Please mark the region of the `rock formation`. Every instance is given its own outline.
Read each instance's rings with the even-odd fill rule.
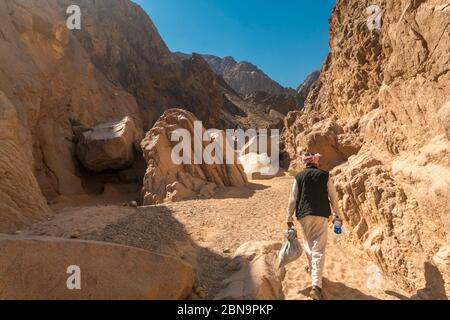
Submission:
[[[8,190],[0,192],[0,200],[4,208],[0,222],[0,231],[13,231],[21,226],[46,217],[50,214],[46,201],[52,202],[60,196],[86,194],[86,181],[76,157],[77,124],[82,124],[87,128],[99,123],[109,122],[128,117],[134,121],[138,134],[151,127],[162,111],[175,106],[182,106],[194,112],[204,123],[216,128],[233,128],[237,126],[236,116],[246,117],[245,112],[231,102],[226,95],[235,94],[221,78],[214,74],[207,63],[199,55],[193,55],[189,60],[175,61],[149,18],[141,8],[128,0],[108,1],[76,1],[82,12],[82,30],[70,31],[66,26],[66,9],[73,2],[66,0],[51,0],[40,3],[32,1],[7,0],[0,3],[0,48],[2,59],[0,66],[1,107],[9,110],[4,116],[8,125],[2,126],[0,133],[9,137],[1,140],[5,145],[0,171],[11,172],[12,180],[5,175],[0,176],[2,186],[8,186]],[[20,181],[27,181],[26,192],[20,193]],[[14,137],[9,133],[13,127],[15,132]],[[18,161],[9,161],[12,156]]]
[[[9,186],[10,191],[0,196],[1,202],[7,204],[1,215],[0,231],[13,231],[21,226],[46,217],[49,213],[44,196],[48,199],[61,195],[84,193],[81,181],[76,172],[75,147],[70,119],[76,119],[88,126],[98,122],[129,116],[134,119],[138,127],[142,127],[138,107],[132,96],[110,82],[94,66],[86,53],[74,36],[66,27],[65,12],[54,0],[43,3],[7,0],[0,3],[0,39],[2,60],[0,64],[0,87],[3,92],[3,99],[8,101],[8,126],[2,127],[2,132],[9,128],[14,128],[15,134],[7,139],[1,139],[2,143],[8,144],[8,148],[1,148],[10,157],[15,157],[14,161],[8,160],[0,164],[0,171],[6,171],[16,176],[9,182],[6,174],[0,176],[0,186]],[[10,216],[16,216],[14,222],[8,222]],[[6,105],[2,101],[2,109]]]
[[[77,154],[78,158],[82,163],[84,167],[92,171],[99,172],[108,169],[118,170],[127,168],[135,161],[135,154],[142,138],[136,128],[133,120],[128,116],[119,121],[114,121],[98,124],[80,133],[77,145]]]
[[[279,135],[272,135],[274,136],[260,134],[249,139],[249,140],[239,152],[239,160],[243,167],[245,172],[250,179],[268,179],[272,178],[280,173],[279,158]]]
[[[297,155],[301,155],[308,151],[324,155],[321,161],[321,169],[329,170],[347,161],[350,156],[356,154],[361,147],[362,140],[357,133],[353,130],[352,126],[347,125],[343,128],[337,123],[331,119],[325,118],[311,112],[306,113],[298,112],[291,112],[285,119],[285,128],[291,128],[283,132],[283,143],[284,149],[288,154],[292,156],[290,166],[292,169],[299,170],[303,167],[301,160]]]
[[[223,281],[223,287],[214,299],[218,300],[276,300],[283,299],[282,284],[286,269],[277,267],[277,255],[281,247],[280,243],[265,241],[252,241],[244,244],[237,249],[232,260],[226,268],[232,271],[232,275]]]
[[[22,134],[16,109],[1,90],[0,93],[0,232],[13,232],[26,223],[37,221],[51,216],[51,213],[40,190],[38,183],[33,173],[33,164],[29,156],[23,153],[24,149],[21,142],[20,135]]]
[[[91,299],[106,300],[134,299],[145,300],[166,299],[171,300],[187,298],[191,292],[194,282],[194,275],[192,267],[174,257],[162,255],[140,249],[119,245],[97,242],[41,237],[30,237],[0,236],[0,299],[22,299],[81,300]],[[79,267],[80,282],[81,290],[69,290],[67,286],[68,282],[74,285],[78,283],[67,281],[73,273],[68,273],[68,267],[74,265]]]
[[[243,186],[247,184],[247,179],[241,165],[233,164],[206,164],[204,159],[197,159],[201,164],[194,163],[197,156],[202,157],[208,142],[200,142],[199,155],[196,151],[194,139],[202,139],[205,129],[200,126],[200,132],[194,131],[194,122],[199,120],[192,113],[179,109],[170,109],[163,114],[143,140],[141,146],[148,166],[143,185],[143,205],[157,204],[166,201],[178,201],[199,196],[211,197],[217,187],[232,186]],[[185,142],[189,150],[184,150],[178,154],[182,157],[189,156],[184,153],[190,153],[190,162],[178,164],[172,159],[172,151],[180,142],[171,140],[175,130],[184,130],[189,136]],[[228,145],[224,143],[221,149],[225,156],[226,150]]]
[[[412,290],[423,287],[429,275],[425,266],[441,247],[448,246],[450,215],[450,147],[448,133],[448,109],[450,98],[450,35],[449,31],[450,7],[446,1],[378,1],[383,12],[381,28],[371,30],[367,25],[367,7],[363,1],[337,1],[330,23],[330,53],[325,62],[319,79],[308,97],[304,113],[293,113],[287,116],[284,142],[290,158],[295,162],[304,150],[311,149],[323,152],[327,169],[335,168],[332,172],[340,198],[340,205],[347,222],[347,239],[365,249],[380,266],[406,288]]]

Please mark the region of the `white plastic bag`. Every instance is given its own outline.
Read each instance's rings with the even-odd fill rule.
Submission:
[[[298,259],[301,255],[303,251],[297,237],[297,233],[294,228],[290,228],[285,231],[285,236],[287,240],[282,247],[278,255],[278,265],[280,268]]]

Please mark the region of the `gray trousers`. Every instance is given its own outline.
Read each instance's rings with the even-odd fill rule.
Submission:
[[[299,220],[303,231],[304,239],[304,250],[308,260],[308,263],[312,281],[312,285],[322,288],[322,282],[325,259],[325,250],[327,242],[328,230],[328,219],[324,217],[314,216],[306,216]]]

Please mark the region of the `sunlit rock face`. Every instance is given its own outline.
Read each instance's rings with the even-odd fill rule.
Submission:
[[[293,165],[298,164],[301,153],[307,149],[317,149],[326,145],[333,147],[325,152],[323,161],[332,172],[340,198],[340,205],[347,222],[347,240],[362,247],[387,272],[412,291],[426,287],[426,278],[440,277],[438,272],[431,274],[427,267],[439,248],[449,244],[450,210],[450,150],[448,121],[450,94],[450,35],[449,31],[450,7],[446,1],[379,1],[382,14],[380,28],[368,28],[369,16],[365,2],[352,1],[337,1],[330,22],[330,53],[326,60],[317,83],[308,97],[304,113],[291,113],[285,121],[284,143]],[[318,130],[325,130],[327,121],[332,121],[344,130],[333,130],[326,143],[314,144],[311,134]],[[339,152],[342,140],[349,147],[347,156]],[[336,153],[341,154],[340,161],[335,161]],[[432,296],[425,289],[420,294]]]
[[[47,218],[51,213],[46,203],[65,195],[86,194],[86,182],[80,176],[84,168],[76,156],[79,128],[89,129],[100,123],[106,123],[129,117],[139,135],[148,130],[165,110],[178,106],[190,110],[209,127],[222,128],[234,128],[237,124],[235,115],[246,116],[244,112],[229,101],[225,94],[232,91],[211,69],[198,54],[185,61],[175,61],[149,17],[139,6],[128,0],[77,1],[82,13],[81,30],[68,30],[66,9],[74,2],[66,0],[32,1],[6,0],[0,2],[0,101],[0,141],[3,145],[0,157],[0,172],[9,172],[9,176],[0,174],[0,199],[2,210],[0,221],[0,231],[14,231],[21,226]],[[84,167],[96,171],[111,168],[121,168],[129,165],[130,145],[128,142],[125,154],[117,163],[89,164],[85,163]]]

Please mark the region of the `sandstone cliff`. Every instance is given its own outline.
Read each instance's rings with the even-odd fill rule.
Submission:
[[[450,220],[450,145],[449,140],[450,72],[450,7],[447,0],[412,1],[375,1],[383,10],[381,29],[368,30],[367,1],[338,0],[330,21],[330,53],[322,69],[320,78],[308,97],[305,113],[290,114],[285,122],[284,142],[291,159],[296,160],[305,149],[318,150],[319,144],[308,138],[313,134],[318,136],[326,123],[333,128],[333,138],[319,145],[329,148],[324,151],[324,161],[332,171],[339,196],[341,209],[347,222],[348,240],[363,247],[386,273],[392,275],[408,289],[419,288],[442,277],[435,269],[426,267],[435,253],[450,242],[449,226]],[[423,297],[432,297],[432,293],[423,291]]]
[[[9,0],[0,2],[0,49],[2,60],[0,64],[0,89],[3,93],[1,107],[8,126],[2,127],[1,143],[7,145],[2,149],[2,158],[0,170],[5,173],[0,176],[2,189],[7,189],[6,194],[2,192],[1,201],[6,207],[1,213],[2,217],[14,216],[15,218],[1,220],[0,231],[13,231],[22,225],[49,215],[43,194],[50,198],[60,194],[84,193],[80,179],[76,174],[76,163],[73,156],[74,148],[72,128],[69,119],[78,119],[87,125],[100,121],[128,115],[141,127],[139,109],[134,97],[109,82],[103,74],[97,70],[80,44],[66,27],[65,12],[55,1],[17,1]]]
[[[208,65],[198,54],[182,61],[175,59],[160,36],[158,31],[146,13],[138,6],[127,0],[110,1],[104,0],[100,1],[78,0],[77,3],[84,13],[83,28],[74,34],[89,56],[94,64],[111,82],[120,87],[134,96],[144,115],[144,128],[149,129],[161,114],[169,108],[182,107],[196,114],[201,120],[206,122],[213,127],[222,128],[235,122],[229,115],[239,111],[231,105],[224,95],[227,90],[226,85],[211,70]],[[57,0],[62,7],[67,7],[74,1],[66,0]]]
[[[101,123],[120,120],[128,116],[134,122],[139,135],[152,126],[159,115],[168,108],[179,106],[195,112],[196,116],[208,126],[220,128],[237,126],[236,115],[246,117],[246,113],[233,104],[226,96],[231,90],[221,78],[214,74],[206,62],[199,55],[193,55],[188,61],[175,61],[149,18],[140,7],[127,0],[109,1],[76,1],[82,12],[82,29],[71,31],[66,27],[66,9],[74,1],[59,0],[37,1],[7,0],[0,3],[0,51],[2,59],[0,63],[1,119],[5,124],[0,131],[0,142],[6,146],[1,151],[0,172],[7,172],[0,176],[1,184],[0,201],[3,207],[0,231],[12,232],[21,226],[52,214],[45,203],[61,196],[86,193],[84,176],[91,176],[90,172],[86,173],[75,157],[76,143],[74,124],[89,128]]]

